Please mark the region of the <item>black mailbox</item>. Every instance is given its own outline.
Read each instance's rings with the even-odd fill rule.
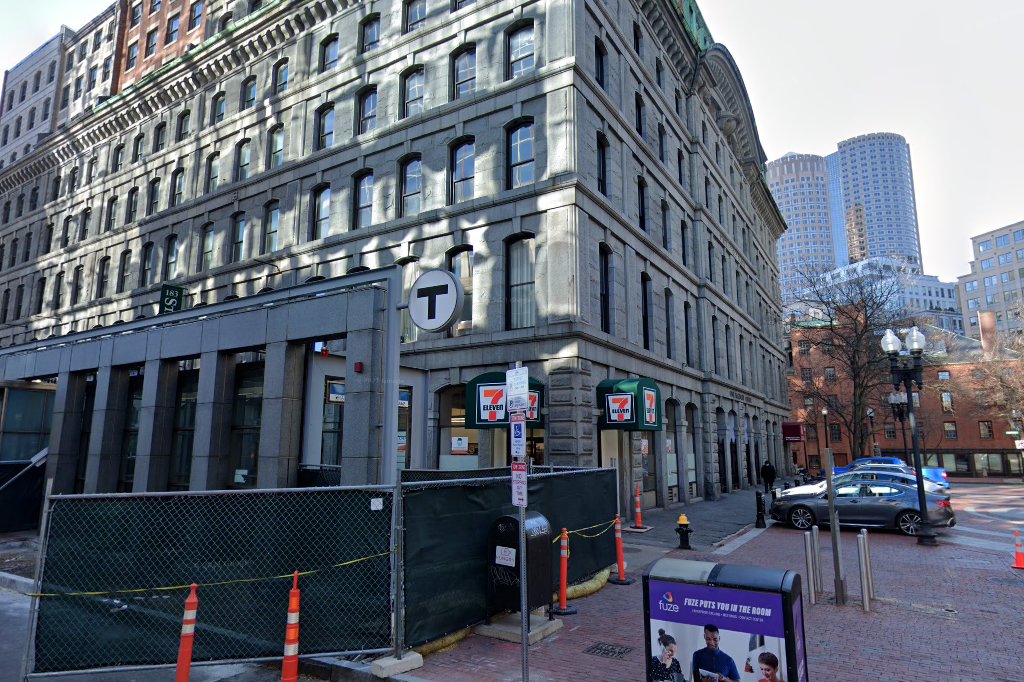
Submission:
[[[518,612],[520,608],[519,553],[519,519],[515,516],[505,515],[496,520],[491,528],[488,550],[488,615],[508,611]],[[525,522],[527,564],[527,597],[528,609],[532,610],[550,604],[553,586],[552,562],[553,550],[551,525],[547,518],[538,512],[526,511]]]

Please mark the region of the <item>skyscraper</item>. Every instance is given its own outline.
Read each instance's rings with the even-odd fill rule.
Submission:
[[[841,206],[845,224],[849,261],[853,263],[877,256],[893,257],[905,262],[909,272],[923,273],[915,196],[909,147],[903,136],[891,133],[872,133],[844,140],[838,144],[838,151],[829,156],[830,168],[838,170],[840,196],[833,191],[831,199],[836,206]]]
[[[788,228],[777,244],[782,302],[784,306],[791,304],[796,293],[818,275],[833,269],[838,265],[834,252],[834,240],[831,217],[828,165],[825,158],[817,155],[789,153],[780,159],[767,163],[767,178],[770,189],[785,218]]]

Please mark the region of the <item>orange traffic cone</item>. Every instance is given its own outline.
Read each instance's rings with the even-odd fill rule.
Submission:
[[[293,578],[293,586],[289,594],[289,603],[287,615],[286,635],[284,649],[284,656],[282,664],[282,682],[297,682],[298,678],[299,650],[299,619],[300,591],[297,585],[299,571],[295,571]]]
[[[1015,561],[1011,568],[1020,569],[1024,569],[1024,548],[1023,550],[1019,532],[1014,530],[1015,548]]]
[[[195,625],[198,605],[198,599],[196,594],[197,584],[193,583],[189,594],[185,602],[185,608],[183,617],[176,671],[175,682],[189,682],[193,650]]]
[[[639,483],[637,483],[635,489],[635,516],[633,528],[636,529],[644,529],[642,518],[641,489]]]
[[[567,529],[563,527],[560,538],[560,566],[559,589],[559,601],[558,606],[549,609],[552,614],[557,615],[572,615],[577,613],[577,608],[567,606],[567,580],[568,558],[569,554],[568,545],[568,536]]]

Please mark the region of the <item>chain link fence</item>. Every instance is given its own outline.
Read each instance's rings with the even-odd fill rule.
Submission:
[[[34,672],[69,671],[109,666],[174,664],[177,654],[183,609],[190,582],[199,584],[194,661],[266,658],[281,655],[291,574],[300,570],[302,653],[367,652],[391,647],[392,488],[353,488],[56,497],[51,500],[34,644]]]

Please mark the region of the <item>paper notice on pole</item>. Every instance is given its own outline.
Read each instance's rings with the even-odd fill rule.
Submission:
[[[1024,440],[1015,440],[1015,448],[1019,450],[1024,450]]]
[[[528,385],[529,379],[528,368],[524,367],[518,367],[506,371],[506,385],[508,408],[511,411],[521,410],[526,411],[529,407],[529,394]]]
[[[502,566],[515,567],[515,563],[516,549],[502,546],[496,546],[496,550],[495,563]]]
[[[512,497],[513,506],[522,507],[527,507],[527,465],[525,461],[514,461],[511,465]]]

